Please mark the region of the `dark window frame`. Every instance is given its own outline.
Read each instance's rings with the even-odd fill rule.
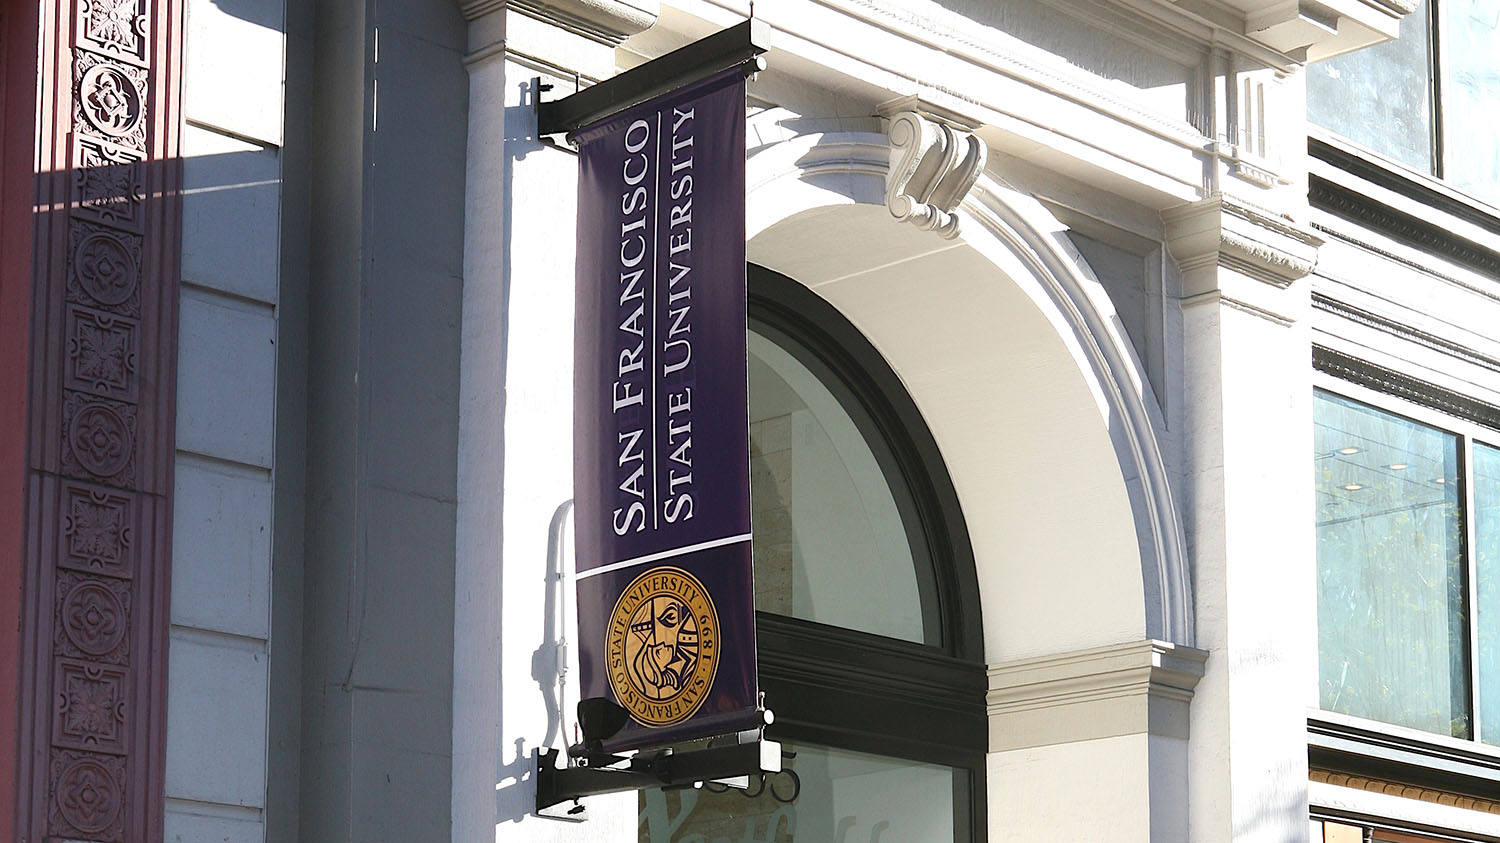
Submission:
[[[931,586],[938,606],[939,645],[920,644],[780,615],[757,612],[759,671],[767,705],[776,715],[771,737],[954,767],[955,840],[965,843],[987,839],[985,760],[988,734],[979,593],[972,549],[959,501],[936,444],[919,411],[894,371],[869,341],[837,309],[797,281],[751,263],[747,312],[751,319],[791,339],[815,356],[825,383],[842,400],[856,401],[873,427],[860,432],[886,442],[895,465],[881,467],[896,474],[911,492],[913,511],[933,573]]]

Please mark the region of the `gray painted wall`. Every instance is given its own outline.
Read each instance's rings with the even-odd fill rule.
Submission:
[[[465,27],[450,0],[319,0],[312,21],[310,98],[306,100],[310,213],[307,257],[305,545],[301,575],[300,776],[296,822],[301,840],[446,840],[449,832],[455,486],[467,79],[462,62]],[[286,573],[296,573],[296,539],[287,535]],[[277,686],[278,717],[289,718],[295,707]],[[284,368],[283,388],[296,391],[295,374]],[[276,671],[279,684],[293,681],[288,671]],[[286,423],[295,425],[295,409],[287,407]],[[286,504],[296,506],[296,491],[288,489]]]

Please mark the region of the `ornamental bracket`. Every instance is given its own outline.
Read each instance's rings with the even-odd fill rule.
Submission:
[[[987,158],[987,145],[970,132],[955,128],[948,123],[931,120],[913,111],[901,111],[890,115],[891,166],[887,176],[886,205],[896,219],[912,223],[921,229],[935,231],[947,240],[959,236],[960,219],[955,210],[983,172]]]

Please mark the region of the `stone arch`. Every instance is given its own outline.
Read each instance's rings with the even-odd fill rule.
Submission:
[[[751,123],[747,213],[750,260],[799,280],[839,308],[890,362],[920,409],[942,450],[969,523],[981,588],[987,661],[994,662],[1147,638],[1193,645],[1192,597],[1183,535],[1163,450],[1164,425],[1152,389],[1102,286],[1063,232],[1066,228],[1033,198],[1009,188],[987,171],[958,209],[964,218],[959,239],[950,241],[893,220],[883,203],[890,148],[884,134],[858,132],[791,135],[756,144],[781,128],[768,115]]]

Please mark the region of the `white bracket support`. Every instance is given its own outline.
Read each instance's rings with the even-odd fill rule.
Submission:
[[[971,133],[958,130],[946,124],[930,120],[913,111],[902,111],[891,116],[888,134],[892,147],[892,163],[887,177],[886,204],[892,215],[921,229],[935,231],[947,240],[959,236],[960,222],[955,210],[983,172],[987,158],[987,145]]]

